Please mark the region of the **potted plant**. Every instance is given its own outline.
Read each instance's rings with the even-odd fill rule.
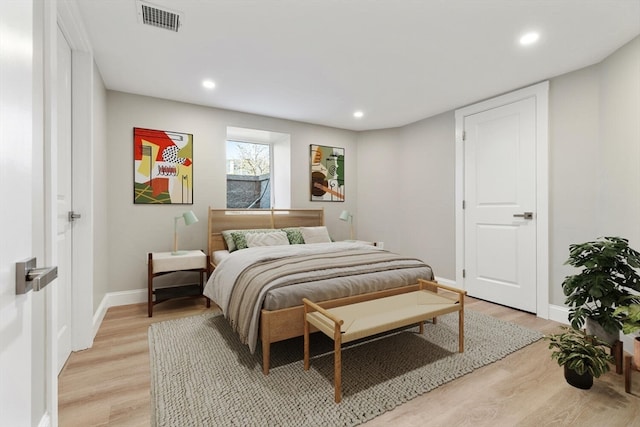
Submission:
[[[595,241],[570,245],[570,257],[565,263],[583,269],[580,273],[567,277],[562,284],[564,294],[567,298],[565,302],[569,307],[569,320],[574,329],[581,329],[587,322],[587,331],[598,336],[611,344],[617,340],[619,332],[622,328],[621,317],[615,314],[615,310],[631,298],[636,302],[640,302],[629,290],[640,291],[640,277],[636,270],[640,265],[640,252],[629,247],[628,240],[617,237],[604,237]],[[591,320],[601,327],[602,331],[592,330],[593,326],[586,320]],[[605,332],[611,335],[606,336]]]
[[[549,341],[549,349],[553,349],[552,356],[559,365],[564,367],[564,375],[567,382],[572,386],[583,389],[590,389],[593,384],[593,379],[609,371],[609,362],[613,362],[613,358],[607,351],[608,347],[606,343],[595,336],[587,334],[581,330],[568,327],[563,327],[564,332],[545,336],[545,339]]]
[[[621,316],[622,324],[622,330],[624,334],[632,334],[640,331],[640,304],[633,302],[637,298],[629,298],[630,304],[619,306],[615,311],[616,315]],[[634,349],[633,358],[636,369],[640,370],[640,335],[637,335],[634,339]]]

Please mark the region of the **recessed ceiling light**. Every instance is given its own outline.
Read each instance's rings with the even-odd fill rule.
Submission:
[[[215,82],[211,80],[204,80],[202,83],[203,86],[208,89],[212,89],[215,88]]]
[[[365,114],[361,111],[355,111],[353,114],[354,117],[357,118],[362,118],[364,115]]]
[[[521,45],[529,45],[533,44],[538,41],[539,37],[539,33],[535,32],[530,32],[525,34],[521,37],[519,41]]]

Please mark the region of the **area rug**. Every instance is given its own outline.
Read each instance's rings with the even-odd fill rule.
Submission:
[[[437,324],[426,324],[424,336],[417,334],[417,327],[345,345],[342,352],[342,403],[334,404],[332,341],[320,334],[311,335],[311,370],[303,371],[303,338],[292,339],[272,345],[270,375],[262,375],[260,350],[251,355],[247,346],[241,344],[222,315],[208,314],[153,324],[149,328],[149,341],[151,365],[151,387],[152,425],[160,426],[354,426],[376,417],[411,399],[495,361],[541,338],[542,333],[468,310],[465,314],[465,353],[458,353],[457,331],[458,327],[457,313],[441,316]]]

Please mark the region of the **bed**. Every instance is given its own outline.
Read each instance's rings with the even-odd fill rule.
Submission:
[[[330,243],[324,223],[324,209],[281,209],[259,210],[210,208],[208,215],[208,252],[210,256],[212,273],[207,282],[204,293],[220,307],[243,343],[247,344],[253,353],[261,343],[264,375],[269,374],[270,344],[287,339],[304,335],[304,321],[303,296],[327,308],[418,290],[418,278],[433,280],[433,273],[430,267],[420,260],[395,254],[368,244],[351,241]]]

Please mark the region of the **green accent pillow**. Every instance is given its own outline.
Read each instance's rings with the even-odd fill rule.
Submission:
[[[299,228],[283,228],[282,231],[284,231],[287,235],[290,244],[305,244],[304,239],[301,232]]]
[[[221,232],[222,236],[226,243],[228,251],[231,252],[235,251],[237,249],[236,247],[232,236],[231,233],[237,230],[226,230]]]

